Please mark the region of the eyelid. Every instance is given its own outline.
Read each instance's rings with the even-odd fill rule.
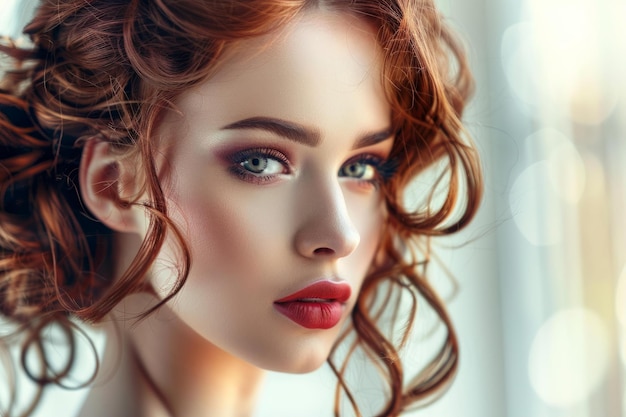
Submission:
[[[291,164],[289,158],[281,151],[274,148],[266,147],[254,147],[252,148],[246,148],[224,152],[220,154],[221,158],[225,160],[226,162],[235,164],[242,162],[247,158],[259,155],[273,159],[274,159],[280,162],[291,171]]]
[[[349,159],[342,164],[342,168],[352,163],[361,162],[371,165],[375,168],[377,176],[376,181],[378,182],[382,181],[383,182],[387,181],[395,175],[398,169],[399,164],[396,158],[383,157],[383,156],[371,153],[366,153],[362,154],[359,154]]]
[[[371,153],[361,153],[350,158],[343,163],[342,166],[348,165],[348,164],[361,161],[370,162],[381,162],[385,160],[386,159],[382,156]]]

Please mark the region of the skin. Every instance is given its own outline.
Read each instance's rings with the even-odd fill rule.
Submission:
[[[389,135],[390,110],[380,83],[379,49],[370,26],[353,16],[320,10],[308,11],[288,27],[267,36],[244,41],[229,50],[209,80],[184,93],[177,102],[178,112],[170,112],[159,128],[160,156],[158,161],[171,217],[182,229],[192,254],[192,268],[186,285],[169,305],[138,325],[123,329],[121,342],[109,349],[108,355],[122,359],[122,367],[108,369],[87,400],[85,415],[89,415],[110,397],[119,398],[120,415],[181,416],[249,416],[263,369],[295,373],[312,372],[324,363],[358,295],[362,283],[375,255],[386,214],[375,183],[377,167],[389,154],[394,139]],[[327,330],[303,328],[275,310],[273,302],[319,280],[344,281],[353,289],[339,324]],[[124,231],[117,236],[118,267],[121,272],[145,233],[145,215],[135,207],[130,214],[98,209],[98,198],[105,198],[107,193],[97,189],[87,196],[89,207],[114,229]],[[159,293],[165,295],[172,284],[172,268],[178,256],[175,246],[168,242],[152,272],[151,280]],[[92,168],[94,182],[109,157],[105,143],[89,143],[83,163],[87,182]],[[118,319],[144,309],[150,302],[146,295],[134,295],[116,310]],[[308,136],[295,140],[267,125],[268,118],[308,132]],[[139,371],[139,362],[156,387],[148,386],[146,375]],[[125,188],[133,189],[132,176],[127,176]]]

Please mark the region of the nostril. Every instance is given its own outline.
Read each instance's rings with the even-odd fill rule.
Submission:
[[[319,255],[330,255],[334,254],[334,251],[332,249],[324,247],[320,248],[318,248],[314,250],[314,254]]]

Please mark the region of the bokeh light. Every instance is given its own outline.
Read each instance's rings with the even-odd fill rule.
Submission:
[[[615,313],[621,328],[622,332],[626,333],[626,268],[625,266],[619,277],[617,286],[616,290],[615,301]],[[626,364],[626,358],[623,358],[625,366]]]
[[[541,246],[546,245],[552,245],[560,242],[562,237],[561,224],[557,221],[559,214],[560,198],[553,192],[553,188],[546,179],[550,177],[551,169],[548,161],[540,161],[526,168],[518,177],[511,188],[509,196],[509,201],[514,221],[520,232],[530,243]]]
[[[533,47],[532,40],[528,35],[532,30],[532,26],[530,22],[521,22],[511,26],[504,32],[501,42],[501,57],[504,73],[509,84],[511,91],[523,102],[529,104],[536,104],[538,98],[536,94],[536,81],[533,75],[534,73],[530,63],[535,61],[533,55],[535,51]]]
[[[549,179],[554,190],[564,202],[571,204],[578,203],[585,189],[586,177],[585,163],[573,143],[566,137],[555,132],[555,138],[561,138],[553,143],[548,155],[549,168],[550,174]]]
[[[528,20],[511,25],[502,36],[501,53],[503,69],[511,89],[522,102],[533,105],[529,115],[544,119],[552,119],[564,116],[580,124],[595,125],[602,123],[616,108],[622,93],[617,87],[621,82],[625,60],[613,58],[623,49],[619,39],[624,30],[622,22],[618,22],[614,17],[624,10],[616,1],[599,8],[595,0],[529,0],[526,4]]]
[[[580,199],[585,188],[586,178],[585,164],[574,144],[566,135],[556,129],[547,128],[541,129],[527,137],[524,142],[525,159],[532,163],[517,178],[510,191],[509,200],[511,210],[516,225],[523,236],[534,245],[552,245],[560,242],[562,235],[562,226],[559,221],[562,217],[559,213],[564,204],[576,204]]]
[[[558,408],[567,408],[586,401],[607,375],[609,359],[609,350],[608,331],[602,319],[593,311],[583,308],[572,308],[557,312],[543,324],[537,333],[532,344],[529,356],[529,376],[532,387],[540,398],[546,403]]]

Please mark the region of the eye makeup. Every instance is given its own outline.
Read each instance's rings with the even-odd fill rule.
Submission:
[[[277,144],[252,145],[239,144],[235,146],[227,146],[216,151],[216,155],[226,165],[228,172],[238,179],[249,183],[262,185],[272,183],[287,175],[293,174],[296,170],[289,153],[283,150],[279,150]],[[337,172],[337,176],[343,180],[354,182],[366,189],[378,186],[394,175],[397,167],[397,163],[376,152],[370,151],[366,153],[361,153],[350,157],[342,164]]]
[[[339,171],[339,176],[356,180],[361,186],[377,187],[383,182],[392,177],[395,173],[397,165],[394,160],[388,160],[379,156],[371,154],[360,154],[350,159],[343,164]]]
[[[292,171],[288,158],[281,152],[272,148],[255,147],[257,148],[244,149],[228,153],[223,157],[229,165],[228,170],[235,176],[244,181],[256,184],[270,183],[279,176],[288,174]]]

